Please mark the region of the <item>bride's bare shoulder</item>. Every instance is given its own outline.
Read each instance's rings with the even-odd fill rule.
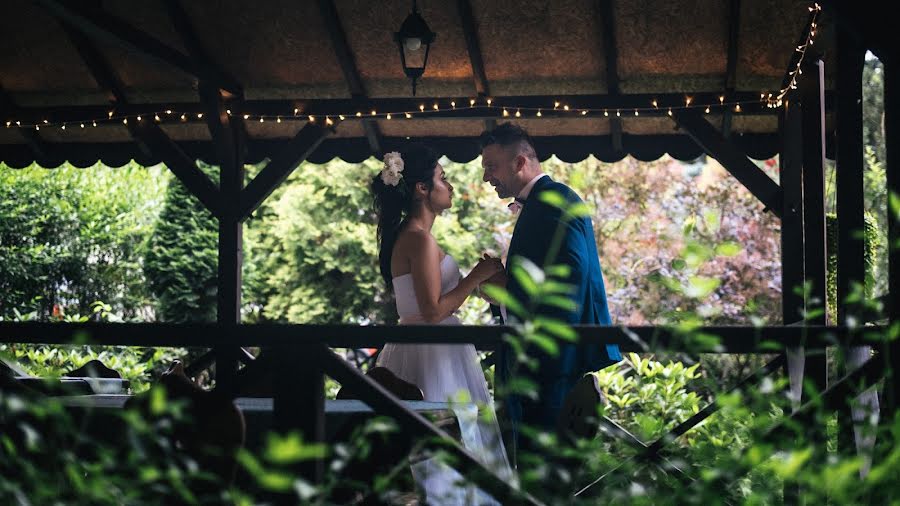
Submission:
[[[418,228],[408,227],[400,232],[397,241],[397,246],[405,250],[417,250],[437,247],[437,243],[433,236],[428,231]]]

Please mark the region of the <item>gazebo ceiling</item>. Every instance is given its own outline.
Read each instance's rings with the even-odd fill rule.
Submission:
[[[199,77],[128,46],[116,30],[144,34],[170,54],[180,55],[235,84],[246,101],[233,103],[247,117],[247,162],[259,161],[302,128],[313,111],[334,115],[335,133],[308,157],[317,163],[337,156],[355,161],[399,145],[407,138],[430,138],[452,159],[465,162],[477,155],[476,137],[492,121],[511,120],[523,124],[538,140],[540,155],[576,160],[591,154],[610,161],[629,155],[650,160],[665,153],[687,160],[702,153],[695,143],[677,131],[663,109],[692,96],[758,97],[760,93],[778,92],[809,18],[808,2],[792,0],[544,0],[500,0],[418,1],[419,10],[437,36],[416,93],[424,99],[412,100],[409,81],[403,73],[393,35],[410,10],[412,1],[322,0],[273,0],[249,4],[239,0],[179,2],[202,55],[184,38],[170,13],[168,1],[102,2],[103,20],[116,22],[82,36],[111,70],[122,92],[112,120],[106,118],[114,93],[97,76],[96,65],[87,61],[77,39],[85,25],[64,13],[67,9],[84,10],[83,5],[54,0],[6,0],[0,8],[0,29],[6,36],[0,60],[0,116],[13,124],[0,130],[0,160],[19,167],[36,159],[46,166],[66,159],[83,166],[99,159],[116,166],[133,158],[146,164],[157,160],[138,149],[122,119],[143,113],[148,122],[155,111],[175,110],[161,118],[161,128],[190,155],[215,161],[197,92]],[[753,158],[770,158],[778,149],[776,111],[757,104],[737,113],[724,106],[707,116]],[[378,116],[363,122],[352,113],[378,105],[406,110],[418,103],[441,105],[442,113],[408,118]],[[827,54],[834,41],[827,22],[821,21],[815,48]],[[482,104],[490,96],[494,107],[465,112],[452,110],[451,99],[462,109],[474,97]],[[564,97],[572,111],[552,111],[554,96]],[[642,109],[637,117],[632,109],[602,108],[603,104],[623,104]],[[20,131],[13,122],[44,127]],[[661,110],[645,110],[658,95]],[[830,72],[826,65],[826,88],[830,88]],[[582,116],[577,105],[591,109]]]

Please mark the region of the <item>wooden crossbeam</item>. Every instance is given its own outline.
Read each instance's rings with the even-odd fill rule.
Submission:
[[[470,0],[457,0],[458,12],[472,72],[476,92],[479,97],[483,99],[491,96],[490,89],[485,69],[481,48]],[[496,121],[492,119],[485,119],[484,124],[486,130],[491,130],[496,127]]]
[[[781,188],[775,183],[760,169],[754,164],[728,140],[723,137],[698,111],[686,110],[673,111],[673,120],[700,146],[710,155],[714,158],[764,204],[767,209],[780,217],[782,216],[782,201],[783,197]]]
[[[730,102],[736,86],[736,74],[738,55],[740,24],[741,0],[731,0],[729,4],[728,43],[726,70],[724,86],[724,96],[726,102]],[[722,133],[725,138],[729,138],[731,134],[733,112],[731,108],[726,108],[723,113],[722,120]]]
[[[89,70],[99,88],[109,95],[110,104],[128,104],[124,91],[124,86],[110,67],[105,58],[92,42],[79,30],[66,21],[60,22],[70,41]]]
[[[52,14],[64,22],[76,27],[87,35],[113,43],[135,53],[176,68],[190,75],[213,82],[232,93],[240,95],[242,91],[239,85],[226,74],[218,69],[207,65],[196,65],[190,58],[166,45],[157,39],[133,26],[124,20],[97,8],[66,0],[35,0]]]
[[[515,332],[514,328],[503,326],[469,326],[454,328],[437,325],[393,326],[389,328],[380,326],[283,324],[151,323],[91,323],[0,322],[0,342],[54,344],[87,344],[165,347],[211,347],[221,344],[240,346],[289,346],[301,339],[305,342],[323,342],[335,348],[365,348],[380,347],[388,342],[429,344],[436,343],[470,343],[483,350],[495,349],[503,340],[503,336]],[[835,326],[706,326],[692,330],[698,335],[719,337],[718,342],[706,339],[695,341],[672,329],[661,327],[615,327],[578,325],[572,328],[582,343],[617,344],[623,352],[658,352],[666,350],[695,353],[770,354],[792,347],[804,345],[807,350],[821,350],[840,342],[849,345],[868,341],[847,327]],[[876,335],[887,330],[884,325],[865,326],[865,331]]]
[[[248,218],[251,214],[296,168],[301,163],[313,152],[332,131],[313,123],[307,123],[281,150],[267,165],[247,186],[241,193],[238,209],[238,218],[242,221]]]
[[[185,185],[189,192],[199,199],[202,204],[215,216],[219,217],[219,201],[218,188],[197,166],[195,161],[186,155],[179,146],[164,133],[159,126],[148,120],[135,124],[129,124],[129,129],[133,136],[142,142],[163,161],[170,171]]]
[[[51,152],[47,145],[40,136],[37,130],[30,128],[17,128],[18,132],[35,156],[37,158],[44,158]],[[0,85],[0,115],[9,118],[19,118],[23,115],[20,109],[4,89]]]
[[[503,107],[541,109],[542,116],[536,118],[533,111],[523,112],[529,120],[553,119],[594,120],[605,110],[626,112],[634,108],[648,108],[641,111],[641,117],[667,117],[667,107],[684,107],[684,93],[664,93],[660,94],[640,94],[540,95],[492,97],[492,107],[487,107],[484,100],[478,100],[476,108],[451,108],[450,101],[468,103],[469,97],[370,98],[324,99],[245,100],[231,110],[234,114],[249,114],[253,119],[263,115],[270,117],[280,116],[290,120],[296,107],[304,121],[307,115],[336,118],[340,114],[346,116],[348,121],[356,120],[355,112],[364,113],[373,109],[380,111],[414,111],[413,118],[442,120],[501,119]],[[47,118],[55,123],[105,117],[108,109],[106,105],[74,105],[70,106],[20,107],[15,118],[29,123]],[[168,110],[188,113],[187,122],[197,122],[196,113],[205,111],[201,102],[119,104],[116,111],[121,114],[148,114]],[[759,92],[736,92],[733,99],[744,103],[741,114],[747,116],[775,116],[779,112],[759,101]],[[718,104],[721,92],[698,92],[690,94],[695,104]],[[421,104],[439,104],[440,111],[418,112]],[[825,92],[826,110],[830,110],[834,102],[834,93]],[[554,100],[570,106],[570,110],[553,109]],[[595,111],[587,115],[579,114],[583,108]],[[658,109],[651,108],[654,100],[658,102]]]
[[[503,480],[483,464],[445,432],[435,426],[420,414],[409,409],[396,397],[370,378],[362,374],[350,364],[330,350],[324,350],[318,354],[326,373],[379,413],[392,417],[403,430],[419,438],[431,438],[442,442],[440,448],[453,456],[459,463],[455,468],[502,504],[541,504],[537,500],[525,492],[516,488],[510,483]]]
[[[366,100],[367,94],[363,81],[357,67],[354,56],[347,41],[346,34],[339,17],[333,0],[318,0],[319,11],[321,15],[346,82],[353,97],[358,100]],[[366,137],[370,145],[371,150],[375,153],[380,153],[382,149],[381,133],[375,120],[364,119],[362,123]]]
[[[600,17],[606,67],[607,94],[612,97],[616,97],[620,95],[619,79],[617,62],[618,56],[614,15],[613,0],[597,0],[597,6]],[[622,134],[622,122],[618,116],[609,116],[611,141],[614,151],[619,152],[623,151]]]

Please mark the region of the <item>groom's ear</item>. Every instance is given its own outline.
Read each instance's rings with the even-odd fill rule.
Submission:
[[[516,172],[520,172],[525,169],[528,162],[527,157],[519,153],[514,159],[515,168]]]

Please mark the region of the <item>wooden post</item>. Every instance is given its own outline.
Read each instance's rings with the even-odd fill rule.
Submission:
[[[900,204],[900,85],[900,63],[895,58],[884,63],[885,74],[884,85],[884,136],[886,147],[886,156],[887,188],[889,197],[888,218],[889,292],[887,298],[887,310],[890,323],[896,325],[900,318],[900,215],[900,209],[890,206],[891,194],[895,203]],[[888,350],[889,375],[885,383],[885,394],[887,419],[890,421],[900,406],[900,340],[894,340]]]
[[[782,316],[784,325],[794,324],[803,321],[806,307],[803,293],[804,271],[804,257],[802,181],[802,165],[803,161],[802,144],[803,139],[801,105],[793,100],[787,100],[779,119],[782,144],[780,154],[780,184],[783,194],[783,203],[781,229],[782,263]],[[802,346],[787,348],[785,352],[785,361],[786,373],[789,379],[792,408],[796,409],[801,405],[805,359],[805,352]],[[785,482],[784,487],[784,504],[793,504],[798,502],[799,490],[795,483]]]

